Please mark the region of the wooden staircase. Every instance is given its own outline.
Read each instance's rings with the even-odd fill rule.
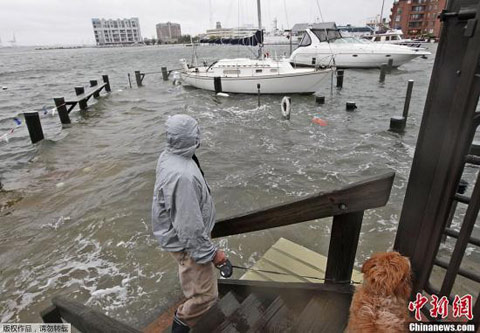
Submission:
[[[191,332],[213,332],[217,333],[270,332],[343,332],[347,324],[351,295],[347,294],[337,294],[333,298],[331,294],[313,294],[309,297],[274,296],[266,297],[260,293],[252,292],[245,296],[230,291],[220,299],[216,306],[212,307],[204,316]]]

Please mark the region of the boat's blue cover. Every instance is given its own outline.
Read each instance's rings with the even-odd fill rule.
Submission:
[[[249,37],[237,38],[228,38],[208,39],[204,39],[200,40],[200,43],[219,44],[237,45],[250,46],[256,46],[263,43],[263,31],[261,30],[257,30],[255,34]]]

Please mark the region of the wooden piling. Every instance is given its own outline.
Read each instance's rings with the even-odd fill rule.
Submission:
[[[103,82],[106,84],[105,89],[107,92],[111,92],[111,88],[108,75],[102,75]]]
[[[130,73],[128,73],[128,75],[129,87],[132,88],[131,78],[130,77]]]
[[[96,80],[90,80],[90,87],[96,87],[98,85],[98,81]],[[93,96],[94,98],[98,98],[100,96],[100,92],[98,91],[94,93]]]
[[[356,103],[354,102],[347,102],[346,105],[346,110],[349,111],[355,111],[353,110],[357,109]]]
[[[215,93],[217,93],[222,92],[222,88],[221,77],[214,77],[214,87]]]
[[[260,99],[261,89],[261,84],[258,83],[257,86],[257,94],[258,102],[258,106],[259,108],[261,103]]]
[[[44,139],[43,129],[42,128],[39,115],[38,112],[25,112],[27,113],[23,113],[28,130],[32,144],[34,144]]]
[[[161,67],[162,76],[164,81],[168,81],[168,75],[169,77],[167,67]]]
[[[393,59],[390,58],[388,61],[387,68],[387,74],[391,74],[393,67]]]
[[[87,100],[86,99],[82,99],[78,101],[79,108],[82,110],[86,110],[88,106]],[[81,95],[85,93],[85,90],[83,86],[78,86],[74,88],[77,96]]]
[[[56,107],[62,125],[71,124],[71,122],[65,101],[64,97],[56,97],[58,98],[54,98],[55,107]]]
[[[387,66],[389,65],[386,64],[382,64],[380,68],[380,76],[379,80],[380,82],[384,82],[385,80],[387,70]]]
[[[319,104],[325,104],[325,96],[315,96],[316,103]]]
[[[137,87],[141,87],[142,85],[142,80],[140,71],[135,71],[134,74],[135,72],[135,77],[137,85]]]
[[[336,87],[338,88],[342,88],[343,87],[344,75],[344,70],[337,70],[337,83]]]
[[[413,90],[414,80],[409,80],[408,83],[406,96],[403,113],[403,117],[407,120],[408,116],[412,93]]]

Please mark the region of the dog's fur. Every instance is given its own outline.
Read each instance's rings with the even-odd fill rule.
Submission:
[[[411,269],[409,259],[401,255],[397,252],[389,252],[375,254],[363,264],[362,271],[364,278],[363,285],[357,287],[352,300],[348,325],[346,331],[350,333],[399,332],[407,332],[409,316],[408,309],[408,302],[411,292]]]

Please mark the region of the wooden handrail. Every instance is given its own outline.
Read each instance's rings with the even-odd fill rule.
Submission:
[[[387,203],[391,190],[395,173],[391,172],[346,186],[340,189],[329,192],[312,195],[296,201],[275,206],[217,221],[212,232],[212,237],[216,238],[256,231],[299,223],[316,219],[364,211],[364,210],[383,206]]]
[[[62,318],[69,323],[81,332],[96,333],[114,332],[119,333],[139,333],[141,332],[125,324],[107,316],[99,311],[90,308],[80,303],[61,296],[56,296],[52,300],[54,307],[50,308],[48,314],[46,311],[42,316],[45,322],[51,323],[56,322],[62,323]]]

